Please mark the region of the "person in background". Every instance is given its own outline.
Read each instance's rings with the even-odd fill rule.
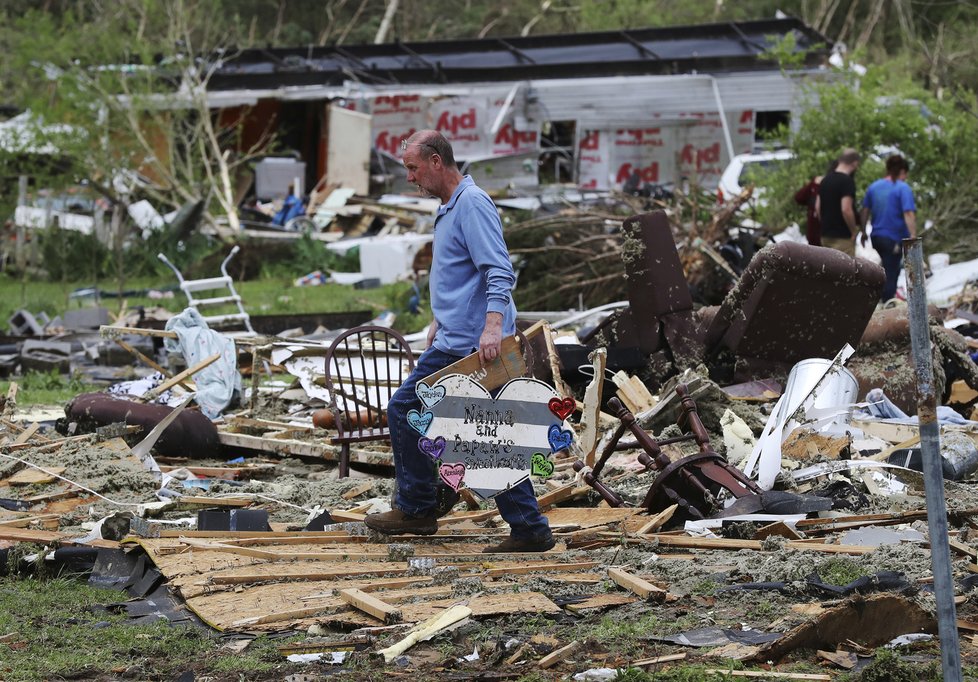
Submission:
[[[794,194],[794,199],[797,204],[806,207],[807,217],[805,234],[809,244],[815,246],[822,246],[821,233],[821,224],[816,209],[819,187],[824,176],[815,176]],[[838,158],[830,163],[826,174],[835,171],[838,165]]]
[[[855,240],[860,232],[855,200],[855,186],[854,175],[860,166],[861,157],[853,148],[845,149],[840,157],[836,170],[825,175],[820,183],[816,205],[816,212],[821,224],[821,235],[823,246],[839,250],[851,256],[855,255]]]
[[[886,275],[885,283],[881,296],[881,302],[894,298],[902,262],[902,239],[916,237],[916,208],[913,193],[906,181],[909,169],[909,165],[904,157],[897,154],[886,159],[886,176],[873,182],[867,190],[862,202],[861,213],[863,226],[871,218],[872,229],[871,236],[872,246],[879,253]]]
[[[420,357],[412,373],[390,399],[387,410],[398,491],[391,512],[370,514],[365,519],[366,526],[381,533],[431,535],[437,531],[437,478],[431,458],[419,450],[416,435],[412,433],[406,418],[409,410],[424,410],[415,390],[418,381],[476,351],[483,365],[499,358],[503,336],[515,333],[516,311],[511,292],[515,276],[503,236],[501,220],[491,199],[469,176],[459,173],[449,141],[435,130],[422,130],[407,138],[402,159],[409,181],[419,187],[423,194],[439,198],[442,204],[436,216],[429,282],[431,307],[434,317],[427,339],[428,347]],[[547,520],[541,513],[529,478],[494,497],[501,516],[510,525],[510,537],[498,545],[485,548],[485,552],[545,552],[556,545]]]

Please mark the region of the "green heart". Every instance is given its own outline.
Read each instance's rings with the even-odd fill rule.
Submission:
[[[548,460],[544,454],[540,453],[534,453],[531,458],[531,474],[535,476],[548,477],[552,475],[554,470],[554,463]]]

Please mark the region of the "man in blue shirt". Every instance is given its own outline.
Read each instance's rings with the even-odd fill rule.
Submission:
[[[872,183],[866,191],[861,208],[862,224],[866,226],[866,218],[871,215],[872,229],[871,238],[874,249],[879,253],[886,275],[885,284],[881,294],[881,301],[885,302],[895,296],[902,258],[901,240],[916,236],[915,202],[913,194],[906,180],[909,168],[906,159],[900,155],[892,155],[886,161],[887,176]]]
[[[481,363],[489,363],[499,357],[502,338],[515,333],[515,307],[511,294],[515,279],[497,210],[488,195],[458,170],[450,143],[435,130],[421,130],[406,140],[402,159],[408,174],[406,178],[424,193],[442,200],[435,224],[430,286],[434,320],[428,331],[428,349],[420,356],[412,374],[390,399],[387,410],[398,490],[392,511],[365,517],[367,527],[386,534],[434,534],[437,529],[436,495],[437,477],[431,458],[420,451],[406,419],[409,409],[424,410],[416,391],[416,382],[477,350]],[[512,530],[509,538],[498,545],[485,548],[485,552],[543,552],[555,545],[546,517],[541,514],[529,479],[495,497],[500,514]]]

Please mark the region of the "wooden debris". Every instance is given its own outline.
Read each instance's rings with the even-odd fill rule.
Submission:
[[[825,674],[791,673],[768,671],[748,671],[728,669],[719,669],[707,668],[704,672],[711,674],[736,677],[755,678],[767,679],[771,678],[780,679],[807,680],[813,681],[826,680],[832,680],[832,676]]]
[[[398,609],[374,596],[356,588],[342,589],[338,594],[342,600],[360,610],[365,612],[387,624],[399,623],[402,617]]]
[[[472,612],[469,607],[462,605],[456,605],[444,610],[434,617],[420,624],[411,630],[403,639],[391,646],[378,652],[384,659],[387,664],[391,662],[416,643],[431,638],[443,630],[470,616]]]
[[[629,667],[643,667],[682,660],[686,658],[687,654],[684,652],[680,653],[672,654],[646,659],[642,659],[637,661],[633,661],[628,664]]]
[[[593,596],[579,602],[567,604],[565,607],[566,610],[576,614],[581,614],[586,612],[600,610],[615,606],[620,606],[638,601],[634,597],[622,594],[607,593]]]
[[[790,540],[800,540],[802,536],[782,521],[778,521],[764,526],[758,529],[753,536],[752,540],[760,541],[773,536],[777,536],[786,538]]]
[[[345,500],[351,500],[373,489],[374,485],[374,481],[367,481],[347,491],[341,495],[341,498]]]
[[[11,485],[27,485],[51,483],[58,480],[58,476],[64,473],[66,467],[60,466],[53,466],[42,468],[28,467],[17,472],[5,480]]]
[[[657,601],[662,601],[665,597],[667,592],[643,579],[619,568],[608,568],[608,577],[619,586],[625,588],[644,599],[653,599]]]
[[[672,517],[678,508],[678,504],[674,504],[657,514],[639,529],[635,534],[642,535],[654,532],[666,524]]]
[[[584,453],[584,461],[589,467],[595,464],[598,441],[598,424],[600,420],[601,402],[607,358],[607,349],[599,348],[590,353],[589,359],[592,363],[593,376],[585,391],[578,440]]]
[[[573,654],[580,646],[580,642],[576,640],[563,647],[552,652],[538,661],[537,666],[542,669],[547,669],[555,665]]]
[[[184,380],[201,371],[209,366],[221,358],[221,353],[215,353],[195,365],[190,367],[143,394],[138,400],[146,402],[153,400],[158,396]]]

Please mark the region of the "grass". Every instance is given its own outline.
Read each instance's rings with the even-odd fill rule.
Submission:
[[[412,291],[410,283],[402,282],[360,291],[349,286],[333,284],[311,287],[294,287],[293,278],[268,276],[258,279],[235,283],[249,314],[289,314],[343,312],[369,310],[378,313],[390,309],[398,315],[394,328],[406,333],[420,330],[430,322],[430,312],[414,315],[407,312],[407,303]],[[17,309],[25,309],[36,315],[44,311],[52,318],[68,309],[95,305],[91,299],[72,300],[69,295],[75,290],[93,287],[91,282],[73,282],[23,281],[0,273],[0,324],[4,325]],[[186,307],[186,297],[177,289],[172,298],[154,299],[145,294],[103,298],[100,303],[116,316],[124,309],[132,310],[139,306],[164,308],[177,313]],[[175,287],[175,280],[170,279],[136,279],[126,283],[126,291],[145,292]],[[100,285],[101,290],[111,295],[118,287],[107,282]],[[231,312],[212,308],[209,313]]]
[[[242,653],[224,654],[219,649],[220,643],[207,632],[193,627],[170,627],[165,624],[137,625],[128,623],[126,616],[111,613],[100,606],[125,600],[127,595],[117,591],[93,588],[67,576],[49,580],[8,578],[0,579],[0,635],[16,634],[0,645],[0,678],[9,682],[29,682],[59,678],[90,678],[108,675],[123,677],[170,679],[187,670],[218,672],[226,676],[215,679],[256,679],[291,668],[269,640],[260,637]]]

